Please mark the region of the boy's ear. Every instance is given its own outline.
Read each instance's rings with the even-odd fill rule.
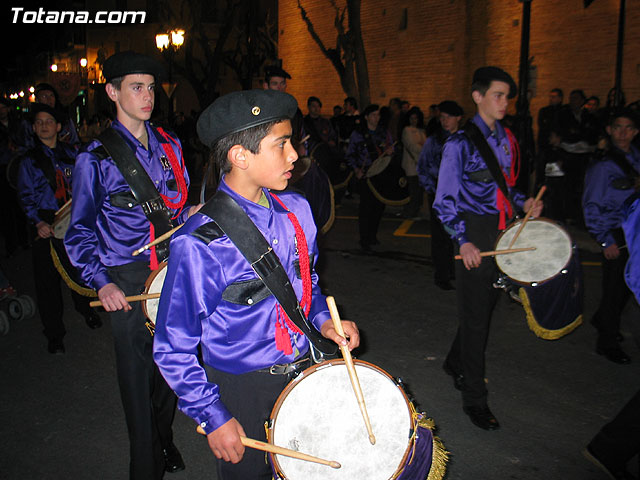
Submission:
[[[480,103],[483,97],[483,96],[478,90],[474,90],[472,93],[472,98],[475,103],[478,104]]]
[[[228,159],[232,166],[241,169],[246,169],[248,165],[247,156],[247,152],[243,146],[239,145],[235,145],[230,148],[227,155]]]
[[[112,101],[116,102],[117,98],[117,91],[115,87],[111,83],[107,83],[105,86],[105,90],[107,94],[107,95]]]

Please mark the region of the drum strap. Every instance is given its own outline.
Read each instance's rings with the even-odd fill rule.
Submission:
[[[509,204],[511,212],[516,211],[513,207],[513,202],[507,186],[506,180],[495,154],[487,142],[482,132],[476,124],[469,120],[464,127],[464,134],[472,143],[478,151],[485,162],[491,175],[496,182],[500,190]]]
[[[637,172],[627,159],[625,154],[617,148],[612,148],[605,154],[604,158],[610,159],[622,170],[624,177],[618,179],[614,179],[611,183],[612,187],[619,190],[624,190],[631,189],[635,186],[640,172]]]
[[[199,211],[211,218],[234,244],[279,303],[289,318],[303,333],[317,350],[326,355],[334,355],[337,351],[337,345],[322,336],[314,326],[309,322],[300,305],[287,274],[278,257],[264,237],[239,204],[225,192],[219,190]]]
[[[134,153],[122,137],[112,128],[108,128],[97,137],[114,162],[130,188],[133,195],[145,214],[151,225],[153,236],[158,237],[172,229],[171,214],[153,182],[138,160]],[[151,267],[153,271],[158,263],[166,259],[169,253],[169,240],[151,248],[155,249],[155,259],[152,251]]]

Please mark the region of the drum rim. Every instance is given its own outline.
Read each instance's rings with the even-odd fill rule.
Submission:
[[[572,252],[571,254],[565,263],[556,274],[543,280],[531,282],[517,279],[508,274],[501,268],[497,258],[495,262],[497,268],[510,279],[520,285],[526,286],[530,286],[535,283],[538,286],[546,283],[556,278],[561,275],[563,270],[565,270],[570,263],[573,256],[573,243],[570,235],[568,231],[556,221],[552,219],[544,217],[538,217],[528,220],[528,222],[541,222],[550,224],[562,231],[566,236],[569,241],[570,249]],[[513,228],[521,224],[524,219],[522,219],[511,224],[500,233],[495,243],[496,249],[504,235]]]
[[[345,366],[345,359],[337,358],[312,365],[301,372],[301,374],[291,381],[290,381],[277,398],[268,420],[266,431],[267,442],[273,444],[274,438],[274,430],[275,420],[285,399],[291,391],[302,381],[319,369],[341,365]],[[408,411],[411,412],[411,403],[406,393],[394,378],[390,374],[380,367],[372,363],[357,359],[353,359],[354,366],[359,365],[376,371],[389,379],[401,394]],[[411,437],[408,442],[401,460],[389,480],[397,477],[402,467],[404,466],[411,451],[415,438]],[[283,480],[288,480],[277,459],[275,454],[269,453],[273,467]],[[410,428],[414,428],[410,415]]]
[[[167,267],[168,263],[167,261],[162,261],[164,262],[159,263],[157,270],[152,271],[145,282],[144,294],[149,294],[149,291],[156,277]],[[155,325],[155,319],[151,319],[148,313],[147,306],[147,302],[150,300],[141,300],[143,312],[146,318]],[[158,299],[150,299],[153,300],[159,301],[159,297]]]

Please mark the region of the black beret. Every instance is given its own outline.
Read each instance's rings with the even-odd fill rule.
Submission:
[[[278,77],[286,78],[287,79],[291,79],[291,76],[285,70],[278,66],[269,66],[265,68],[265,78]]]
[[[40,103],[34,103],[30,109],[31,115],[31,119],[32,123],[35,122],[35,118],[38,113],[45,112],[51,115],[55,119],[57,123],[62,123],[62,117],[61,113],[57,110],[53,108],[48,105]]]
[[[108,84],[112,79],[131,74],[149,74],[154,76],[157,81],[159,77],[164,76],[164,67],[157,61],[149,56],[130,51],[125,51],[114,54],[105,61],[103,68],[103,74]]]
[[[455,101],[449,100],[445,100],[437,105],[438,110],[449,115],[454,116],[462,116],[464,113],[463,109]]]
[[[480,82],[489,84],[493,81],[500,81],[508,84],[510,88],[508,98],[514,98],[517,92],[517,87],[515,82],[509,74],[500,68],[493,66],[486,66],[477,69],[474,73],[472,83]]]
[[[294,97],[287,93],[274,90],[255,90],[237,91],[220,97],[204,110],[197,121],[197,132],[202,143],[209,147],[222,137],[266,123],[287,118],[292,119],[297,110],[297,102]]]

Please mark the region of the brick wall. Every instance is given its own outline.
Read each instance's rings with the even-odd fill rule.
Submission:
[[[386,105],[391,97],[399,96],[426,110],[429,105],[450,97],[462,104],[467,112],[474,111],[468,90],[473,70],[484,64],[494,64],[506,69],[517,81],[520,50],[522,3],[517,0],[403,0],[392,2],[381,0],[362,0],[362,28],[368,62],[372,102]],[[583,0],[532,0],[530,55],[534,57],[535,77],[535,96],[530,104],[534,116],[538,109],[548,103],[548,91],[555,87],[563,88],[566,99],[570,90],[581,87],[587,95],[597,95],[605,102],[607,93],[614,83],[619,0],[597,0],[587,9],[583,9]],[[287,90],[298,99],[305,114],[307,96],[316,95],[323,101],[323,114],[330,115],[333,104],[341,104],[345,96],[336,72],[311,38],[301,17],[295,0],[279,0],[279,55],[283,60],[283,66],[292,76]],[[640,1],[629,1],[627,6],[623,87],[628,102],[640,99]],[[335,46],[334,12],[329,0],[300,0],[325,44],[330,47]],[[405,8],[407,13],[406,30],[400,30]],[[336,0],[338,6],[344,6],[344,1]]]

